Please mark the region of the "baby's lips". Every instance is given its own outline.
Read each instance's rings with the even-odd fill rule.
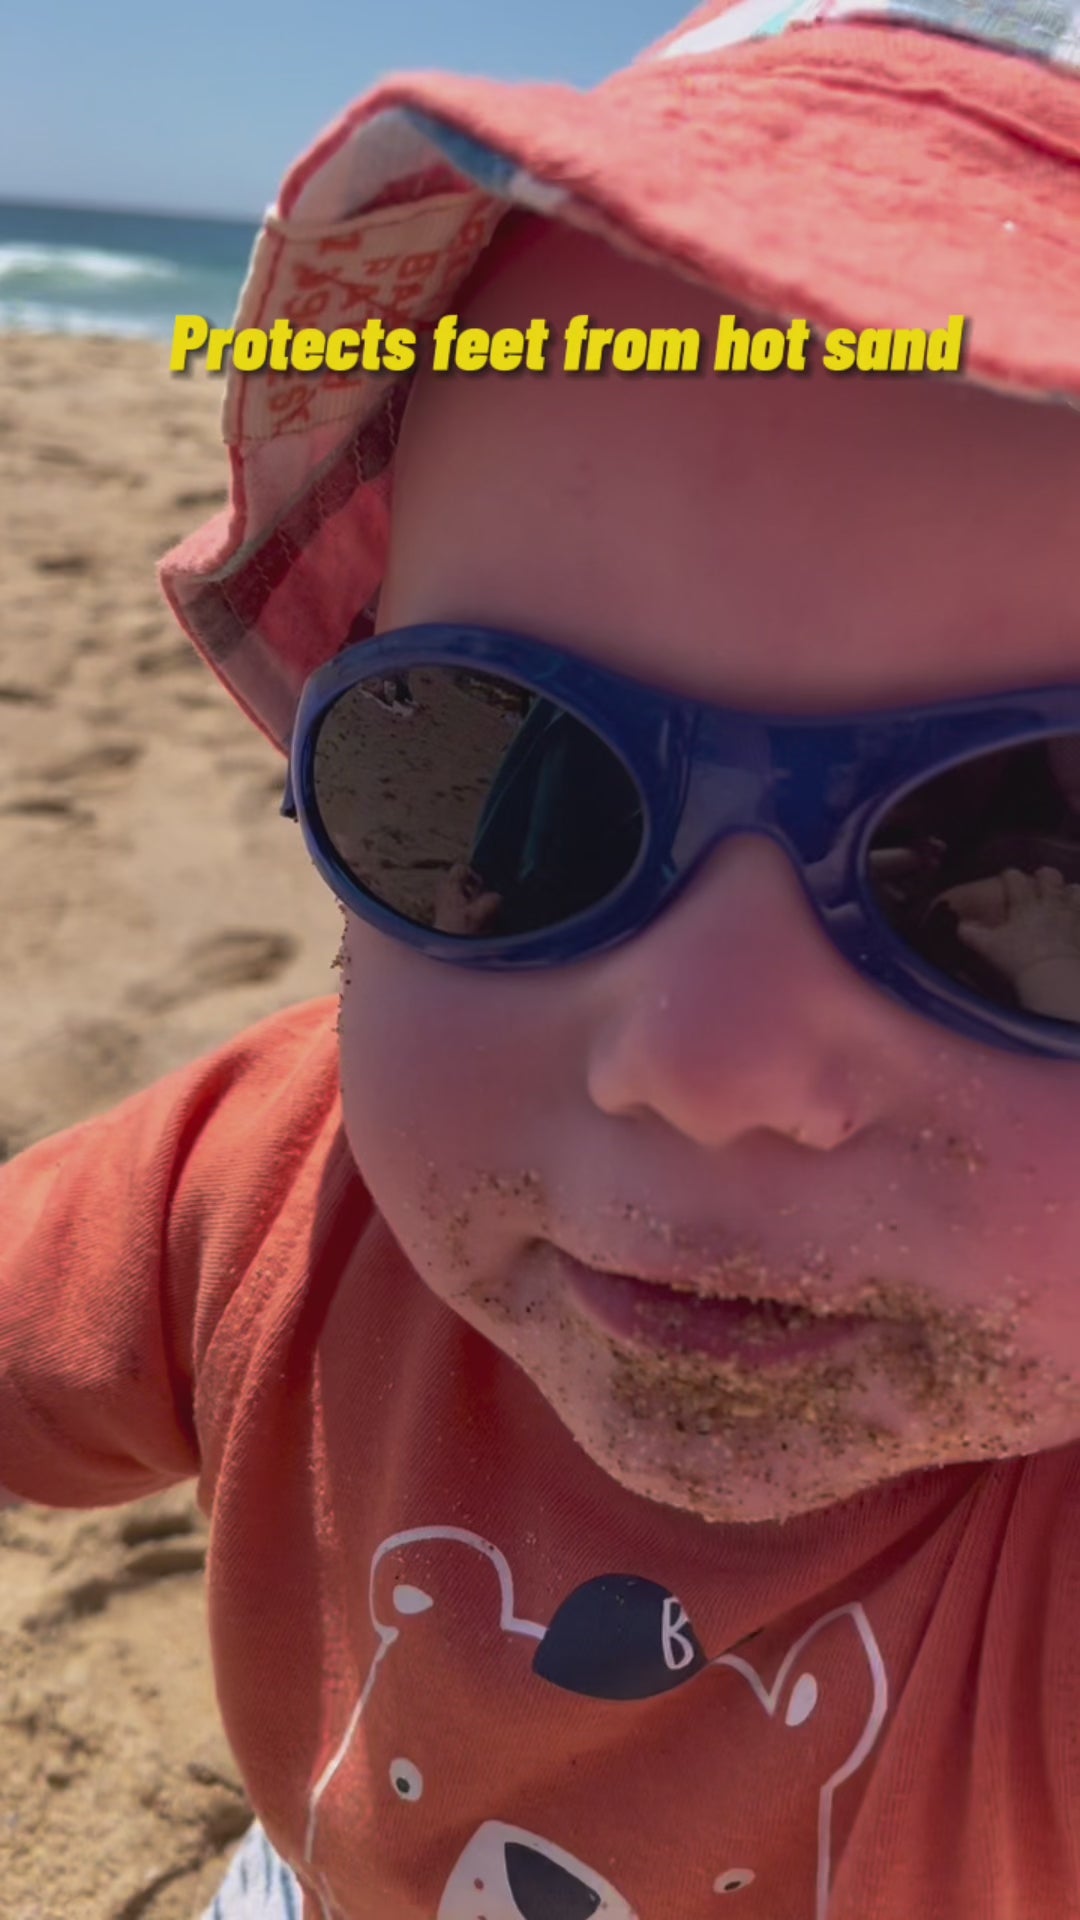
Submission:
[[[603,1255],[572,1254],[560,1245],[560,1256],[593,1277],[608,1275],[654,1291],[658,1300],[666,1296],[690,1296],[697,1301],[800,1309],[823,1318],[858,1317],[866,1308],[866,1287],[850,1285],[845,1289],[835,1284],[832,1268],[822,1263],[815,1268],[801,1262],[767,1264],[737,1257],[720,1260],[704,1255],[695,1260],[682,1251],[678,1262],[659,1264],[654,1257],[615,1257],[610,1249]]]

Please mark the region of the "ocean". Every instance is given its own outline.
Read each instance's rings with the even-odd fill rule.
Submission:
[[[256,223],[42,204],[34,205],[0,201],[0,329],[161,338],[170,337],[177,312],[201,313],[216,325],[230,325],[257,231]]]

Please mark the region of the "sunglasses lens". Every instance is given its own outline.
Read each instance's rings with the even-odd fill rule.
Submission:
[[[321,722],[315,749],[314,788],[321,828],[350,876],[375,900],[416,925],[467,938],[504,937],[552,928],[606,899],[631,872],[642,844],[645,816],[636,786],[612,748],[569,712],[513,681],[469,668],[421,665],[394,677],[381,676],[357,683],[338,699]]]
[[[975,756],[905,794],[881,821],[869,851],[870,881],[881,911],[914,952],[964,988],[999,1006],[1080,1024],[1080,732]]]

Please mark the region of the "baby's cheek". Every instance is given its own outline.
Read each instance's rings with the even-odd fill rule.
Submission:
[[[468,1250],[470,1272],[478,1259],[494,1258],[524,1226],[520,1211],[513,1229],[494,1178],[502,1169],[527,1167],[535,1150],[538,1118],[550,1105],[543,1077],[551,1068],[545,1020],[528,1016],[528,982],[514,981],[512,995],[489,977],[426,959],[385,940],[357,922],[350,922],[344,944],[340,1022],[340,1071],[346,1131],[354,1158],[373,1197],[409,1256],[433,1282],[450,1246]]]
[[[1056,1369],[1080,1382],[1080,1180],[1077,1176],[1077,1144],[1080,1140],[1080,1065],[1003,1061],[988,1078],[979,1131],[979,1163],[971,1181],[981,1197],[979,1214],[982,1242],[994,1250],[996,1263],[1016,1282],[1019,1308],[1018,1343]]]

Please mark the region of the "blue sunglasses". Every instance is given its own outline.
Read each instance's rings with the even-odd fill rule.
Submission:
[[[1057,889],[1057,907],[1080,930],[1080,796],[1080,774],[1069,788],[1069,754],[1080,770],[1080,688],[1040,689],[832,718],[769,717],[723,708],[654,688],[529,637],[489,629],[427,624],[351,644],[307,680],[297,709],[282,815],[299,820],[309,856],[343,905],[375,927],[432,958],[479,969],[550,968],[596,954],[636,934],[674,900],[709,853],[730,834],[763,833],[785,850],[832,945],[859,973],[919,1013],[968,1038],[1030,1055],[1080,1060],[1080,986],[1076,1019],[1029,1010],[1015,978],[960,932],[961,922],[1007,912],[1005,873],[1039,876],[1029,887]]]

